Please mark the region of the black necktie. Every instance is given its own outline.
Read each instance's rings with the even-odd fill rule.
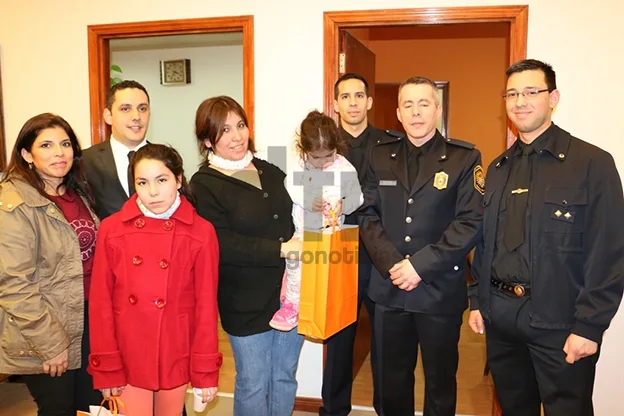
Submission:
[[[512,176],[510,179],[512,182],[511,195],[508,195],[508,208],[504,238],[504,243],[508,251],[511,252],[521,245],[524,241],[526,217],[526,213],[529,195],[529,188],[531,176],[529,154],[533,151],[531,147],[525,145],[522,150],[522,154],[513,162],[515,166],[512,167]]]
[[[411,153],[411,157],[408,158],[408,173],[409,183],[410,187],[413,187],[416,181],[418,174],[418,158],[421,152],[419,148],[410,144],[411,148],[410,147]]]
[[[135,152],[134,150],[128,152],[128,159],[129,163],[127,172],[128,184],[128,193],[129,197],[133,195],[135,192],[134,182],[132,168],[131,161],[133,156]]]

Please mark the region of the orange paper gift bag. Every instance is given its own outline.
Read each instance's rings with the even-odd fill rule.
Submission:
[[[302,270],[300,298],[299,321],[298,329],[299,333],[310,337],[323,340],[328,338],[356,321],[357,315],[358,287],[358,227],[354,225],[344,225],[340,228],[330,227],[318,232],[310,231],[304,231],[303,249],[300,259]]]

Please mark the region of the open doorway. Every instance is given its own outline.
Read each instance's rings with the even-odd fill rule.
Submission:
[[[493,7],[473,7],[342,12],[325,12],[325,51],[324,58],[325,113],[338,117],[333,110],[333,84],[343,72],[358,72],[367,78],[373,100],[373,111],[369,113],[369,121],[380,129],[400,129],[396,116],[398,83],[411,76],[422,75],[438,82],[445,112],[439,128],[447,136],[474,142],[482,153],[484,167],[507,148],[508,124],[501,96],[504,83],[504,71],[509,64],[526,57],[528,6],[497,6]],[[464,324],[460,341],[460,367],[458,373],[458,394],[457,413],[462,414],[500,414],[489,377],[484,377],[485,361],[485,338],[476,336]],[[372,403],[372,381],[367,346],[371,335],[365,310],[360,318],[354,365],[354,385],[352,402],[354,406],[370,407]],[[423,386],[422,368],[416,368],[416,411],[422,410]]]
[[[110,130],[103,118],[102,111],[105,106],[105,98],[110,85],[111,74],[110,47],[110,41],[114,39],[120,39],[218,33],[240,33],[242,37],[243,57],[243,106],[248,116],[250,132],[253,138],[254,124],[254,81],[253,16],[236,16],[232,17],[207,18],[172,20],[96,25],[88,26],[89,86],[92,145],[110,137]]]
[[[195,113],[198,107],[206,98],[221,95],[228,95],[243,104],[243,38],[241,32],[215,33],[115,39],[110,40],[111,84],[126,80],[136,80],[146,88],[150,96],[150,124],[146,138],[150,143],[158,143],[174,146],[183,158],[185,175],[190,178],[198,169],[202,161],[195,136]]]

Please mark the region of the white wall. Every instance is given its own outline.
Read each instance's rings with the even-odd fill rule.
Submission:
[[[150,142],[169,144],[176,148],[184,160],[186,177],[189,179],[196,170],[201,161],[194,132],[195,113],[200,103],[207,98],[218,95],[229,95],[242,104],[243,96],[243,64],[242,46],[218,46],[129,51],[115,51],[111,53],[111,64],[119,65],[123,72],[123,80],[135,80],[145,86],[150,96],[151,110],[151,118],[147,138]],[[191,83],[184,85],[173,85],[165,86],[160,84],[160,60],[191,59]]]
[[[136,0],[128,13],[128,1],[89,2],[82,0],[61,0],[52,3],[44,0],[0,1],[0,39],[8,146],[12,145],[19,128],[32,115],[46,111],[56,112],[66,117],[79,134],[85,146],[89,144],[89,103],[86,25],[93,24],[250,14],[254,16],[255,38],[256,138],[260,147],[283,144],[291,140],[293,131],[309,110],[323,105],[323,12],[333,10],[395,8],[530,4],[528,56],[552,62],[557,72],[562,97],[555,121],[578,136],[610,151],[615,157],[621,172],[624,172],[624,144],[620,123],[623,112],[624,83],[620,73],[624,65],[621,42],[624,37],[624,26],[620,22],[624,6],[620,0],[523,0],[387,0],[382,3],[376,0],[318,0],[311,2],[276,0],[262,2],[255,0],[232,0],[225,2],[210,2],[203,0]],[[624,378],[618,345],[624,343],[624,313],[620,312],[607,335],[599,364],[595,393],[597,416],[621,415]],[[300,394],[319,391],[320,372],[308,367],[321,366],[321,350],[317,349],[302,358]]]

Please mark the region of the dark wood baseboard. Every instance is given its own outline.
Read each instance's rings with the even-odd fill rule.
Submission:
[[[302,397],[296,397],[295,404],[295,410],[298,411],[310,412],[318,414],[319,409],[322,405],[322,399],[318,398]]]

